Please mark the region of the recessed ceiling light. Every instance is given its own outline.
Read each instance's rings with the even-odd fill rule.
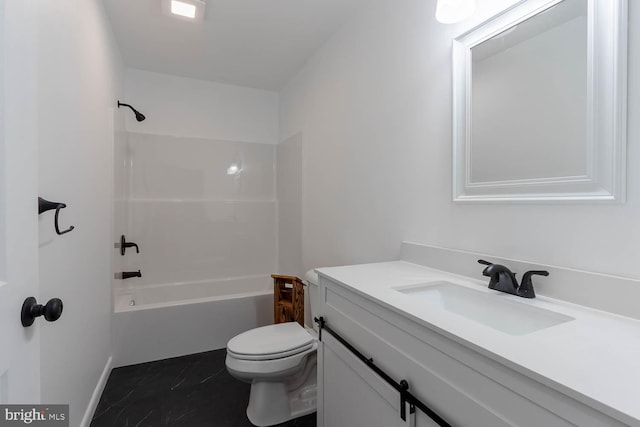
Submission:
[[[204,13],[205,2],[201,0],[162,0],[162,8],[165,15],[189,21],[202,21]]]
[[[189,18],[194,19],[196,15],[196,6],[192,4],[181,2],[183,1],[171,0],[171,13]]]

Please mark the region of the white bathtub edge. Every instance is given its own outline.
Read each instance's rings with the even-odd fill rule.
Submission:
[[[114,305],[114,314],[160,308],[174,306],[188,305],[208,302],[229,300],[273,294],[273,289],[265,290],[232,294],[216,296],[204,298],[199,298],[171,301],[173,302],[167,302],[130,306],[128,305],[119,307]]]
[[[87,406],[85,413],[79,427],[89,427],[93,417],[96,409],[105,387],[109,376],[112,370],[113,366],[113,356],[110,356],[107,361],[104,368],[102,373],[97,383],[90,400]]]
[[[271,276],[267,274],[259,274],[257,275],[234,276],[228,277],[223,277],[211,279],[206,279],[183,281],[152,283],[131,285],[125,284],[118,285],[114,287],[114,291],[126,293],[132,291],[143,289],[163,288],[164,287],[186,286],[195,284],[212,283],[228,282],[258,279],[266,279],[271,281]]]

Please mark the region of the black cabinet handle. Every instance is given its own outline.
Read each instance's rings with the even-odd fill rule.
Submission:
[[[22,305],[21,314],[21,322],[24,327],[30,327],[34,322],[36,317],[44,316],[45,320],[52,322],[58,320],[61,316],[63,309],[63,302],[58,298],[54,298],[49,300],[46,305],[37,304],[36,298],[32,297],[27,297]]]

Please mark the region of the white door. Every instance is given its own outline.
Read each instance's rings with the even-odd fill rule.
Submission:
[[[33,404],[40,403],[40,354],[46,354],[46,349],[41,349],[39,339],[39,319],[29,328],[22,327],[20,313],[23,302],[27,297],[36,297],[39,303],[45,303],[38,294],[38,235],[37,172],[38,168],[37,147],[37,116],[36,57],[37,51],[36,0],[0,0],[0,403],[12,403]]]

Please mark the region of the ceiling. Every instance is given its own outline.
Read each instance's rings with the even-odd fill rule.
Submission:
[[[164,15],[161,8],[161,0],[103,0],[125,63],[129,67],[186,77],[277,91],[296,73],[304,63],[357,8],[368,0],[207,0],[203,23],[188,22]]]

